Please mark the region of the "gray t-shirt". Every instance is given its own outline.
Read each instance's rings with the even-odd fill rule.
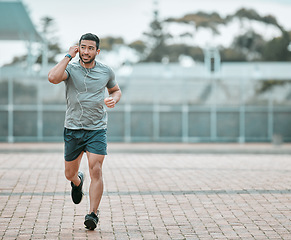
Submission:
[[[116,85],[115,76],[111,68],[99,62],[95,61],[95,66],[91,69],[87,69],[82,66],[79,61],[68,64],[66,71],[69,77],[65,80],[66,90],[67,109],[65,119],[65,128],[72,129],[98,130],[107,128],[107,113],[104,106],[105,88],[111,88]]]

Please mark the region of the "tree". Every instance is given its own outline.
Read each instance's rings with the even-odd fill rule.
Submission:
[[[100,41],[100,44],[102,49],[105,50],[109,51],[112,50],[114,44],[124,44],[124,42],[123,38],[119,37],[120,38],[109,37],[111,36],[104,38],[103,37]]]
[[[250,61],[257,60],[261,60],[262,58],[262,52],[264,47],[266,43],[262,36],[252,31],[248,31],[246,34],[240,35],[235,38],[233,42],[232,47],[234,49],[238,49],[238,52],[242,52],[240,53],[245,56],[246,60]]]
[[[55,26],[54,21],[52,18],[48,17],[43,17],[41,20],[41,29],[42,35],[45,41],[46,41],[48,54],[48,62],[51,63],[56,63],[55,56],[60,53],[61,53],[61,49],[58,43],[58,41],[54,34],[56,33],[54,26]],[[6,65],[11,65],[16,63],[25,61],[27,58],[27,53],[26,55],[14,57],[13,61],[9,64]],[[43,55],[42,51],[37,57],[36,63],[42,63],[42,53]],[[43,46],[40,47],[43,48]]]
[[[55,23],[53,19],[47,16],[41,19],[41,24],[42,32],[43,36],[47,42],[48,58],[48,62],[51,63],[56,63],[55,57],[57,54],[61,53],[61,49],[59,45],[57,37],[55,35],[56,30],[55,29]],[[42,61],[42,52],[38,58],[37,63],[41,63]]]
[[[134,49],[141,54],[143,54],[146,48],[146,46],[144,42],[140,40],[137,40],[135,41],[130,44],[129,43],[129,47],[133,48]]]
[[[221,56],[221,60],[224,62],[244,62],[246,61],[246,57],[239,49],[235,48],[221,48],[220,51]]]
[[[193,60],[203,62],[204,60],[204,56],[203,49],[202,49],[199,47],[189,46],[182,44],[172,44],[167,47],[169,54],[168,52],[169,61],[172,62],[178,62],[179,60],[180,55],[184,55],[192,57]]]
[[[271,40],[266,44],[263,50],[263,60],[268,61],[290,61],[291,59],[291,54],[288,50],[288,46],[290,42],[290,36],[288,32],[284,31],[281,37],[278,37]]]
[[[161,62],[164,57],[167,57],[167,47],[165,43],[165,41],[169,36],[164,33],[163,30],[162,22],[158,19],[158,10],[154,10],[154,19],[151,23],[150,26],[150,30],[149,32],[145,32],[144,35],[147,36],[148,40],[148,46],[149,46],[148,50],[148,54],[144,61],[147,62]]]

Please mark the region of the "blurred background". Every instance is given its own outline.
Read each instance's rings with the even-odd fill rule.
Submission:
[[[89,32],[97,34],[101,40],[101,52],[97,59],[113,68],[118,82],[123,92],[123,96],[117,107],[109,111],[108,140],[112,142],[244,142],[272,142],[278,144],[291,141],[291,23],[290,18],[291,0],[206,0],[202,1],[190,0],[156,0],[136,1],[132,0],[84,1],[69,0],[59,1],[54,0],[46,1],[28,0],[22,1],[0,0],[0,142],[53,142],[62,141],[63,127],[66,105],[64,84],[54,85],[48,82],[47,73],[67,52],[70,46],[76,44],[82,34]]]

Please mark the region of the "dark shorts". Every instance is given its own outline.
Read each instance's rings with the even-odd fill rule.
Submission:
[[[64,153],[65,159],[67,161],[71,161],[75,160],[84,150],[84,152],[88,151],[88,152],[97,154],[102,155],[107,155],[107,131],[106,129],[98,130],[75,130],[64,128],[65,155]]]

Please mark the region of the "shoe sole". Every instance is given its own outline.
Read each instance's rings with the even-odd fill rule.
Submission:
[[[82,196],[80,200],[81,201],[74,201],[72,195],[71,197],[74,204],[78,204],[82,201],[84,194],[82,192]]]
[[[90,219],[86,219],[88,220],[85,220],[84,225],[85,223],[86,228],[90,230],[94,230],[96,227],[96,225],[94,221]]]

